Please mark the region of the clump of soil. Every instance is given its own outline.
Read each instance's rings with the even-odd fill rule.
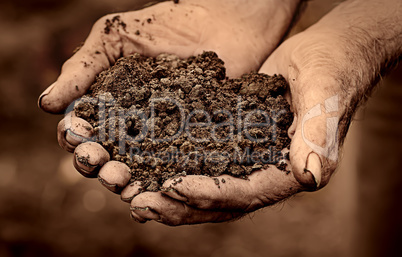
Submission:
[[[103,145],[110,154],[112,159],[126,163],[131,169],[133,181],[142,181],[144,190],[157,191],[165,180],[176,176],[192,174],[214,176],[225,174],[245,178],[254,171],[273,164],[287,173],[284,161],[288,156],[281,151],[289,147],[290,141],[286,133],[293,119],[288,103],[283,97],[287,84],[283,77],[279,75],[270,76],[253,72],[236,79],[230,79],[226,77],[224,64],[213,51],[183,60],[174,55],[162,54],[154,58],[142,56],[138,54],[119,59],[113,67],[101,73],[86,95],[75,103],[75,115],[88,121],[95,128],[95,136],[93,140]]]

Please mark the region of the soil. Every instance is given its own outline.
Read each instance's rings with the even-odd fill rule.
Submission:
[[[283,97],[287,86],[285,79],[279,75],[270,76],[254,72],[248,73],[237,79],[227,79],[224,64],[213,51],[205,53],[182,60],[173,55],[162,54],[154,58],[141,56],[137,54],[119,59],[114,66],[98,75],[96,81],[84,97],[76,101],[75,108],[76,115],[86,120],[94,127],[95,135],[92,140],[101,144],[111,154],[111,159],[126,163],[131,169],[132,181],[142,181],[144,190],[157,191],[165,180],[173,177],[194,174],[214,177],[224,174],[245,178],[254,171],[272,164],[287,173],[285,161],[289,157],[282,150],[288,148],[290,143],[287,132],[293,118],[289,105]]]

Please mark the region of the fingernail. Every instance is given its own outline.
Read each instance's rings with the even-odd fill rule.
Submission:
[[[43,109],[42,102],[43,98],[50,93],[53,88],[54,88],[55,84],[54,82],[53,84],[48,87],[39,97],[38,99],[38,103],[37,103],[39,108]]]
[[[91,178],[96,177],[96,172],[94,172],[98,166],[96,165],[90,165],[88,161],[89,160],[89,156],[87,157],[78,156],[77,154],[74,154],[74,160],[73,164],[76,170],[81,174],[86,177]]]
[[[146,223],[147,221],[148,220],[144,219],[132,211],[130,211],[130,217],[135,221],[139,223]]]
[[[78,145],[83,142],[90,139],[93,135],[93,129],[91,125],[86,121],[80,118],[76,117],[71,117],[70,124],[67,123],[65,126],[67,127],[65,136],[67,141],[68,142],[73,145]]]
[[[96,177],[96,174],[100,167],[101,167],[110,160],[110,156],[108,152],[99,144],[94,142],[86,142],[88,143],[81,144],[76,147],[74,154],[74,166],[80,173],[86,177]]]
[[[172,187],[166,187],[168,188],[163,188],[161,189],[162,193],[174,199],[184,202],[188,202],[188,198],[180,193],[179,191]]]
[[[98,179],[101,184],[109,190],[117,194],[119,194],[121,192],[122,188],[119,187],[115,184],[113,184],[109,183],[105,180],[98,174]]]
[[[149,207],[139,207],[133,206],[135,207],[130,207],[131,212],[137,214],[141,217],[147,220],[153,220],[157,221],[160,220],[160,215],[154,210]]]
[[[131,177],[130,168],[125,164],[121,162],[115,161],[109,161],[102,167],[98,174],[98,178],[102,185],[103,185],[111,191],[116,193],[120,193],[125,186],[126,186],[129,181]]]
[[[146,211],[150,208],[148,207],[141,207],[133,206],[135,207],[130,207],[130,211],[138,211],[136,210],[142,211]]]
[[[69,129],[67,131],[66,129],[66,134],[65,136],[67,141],[72,145],[77,145],[83,142],[86,138],[75,133]]]
[[[308,156],[306,165],[305,172],[310,172],[313,177],[314,180],[316,185],[316,188],[320,188],[319,187],[321,183],[322,175],[322,166],[320,157],[315,153],[311,152]]]
[[[137,181],[134,182],[124,188],[121,193],[121,199],[122,201],[130,203],[134,197],[140,193],[142,188],[141,186],[141,182]]]

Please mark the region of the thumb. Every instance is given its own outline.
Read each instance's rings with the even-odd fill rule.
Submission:
[[[315,190],[326,185],[338,162],[339,132],[340,117],[343,117],[344,105],[340,104],[342,100],[339,94],[341,87],[339,81],[332,76],[334,67],[325,63],[317,53],[331,50],[321,40],[317,40],[317,34],[311,34],[300,33],[284,42],[267,60],[261,68],[260,72],[270,74],[282,74],[289,83],[289,88],[287,98],[294,113],[294,120],[289,130],[289,136],[291,137],[290,158],[293,173],[296,180],[308,190]]]
[[[339,108],[339,95],[324,89],[336,82],[328,78],[320,78],[316,77],[301,85],[294,85],[302,81],[291,82],[292,92],[292,103],[295,113],[295,118],[292,125],[289,130],[289,134],[292,139],[290,150],[290,159],[292,166],[292,171],[296,179],[309,190],[315,190],[326,185],[337,165],[338,160],[340,111]]]
[[[113,31],[106,33],[104,27],[107,16],[97,21],[93,27],[91,32],[84,44],[71,58],[64,63],[61,73],[57,80],[42,93],[38,100],[38,106],[45,111],[51,113],[60,113],[73,101],[83,95],[88,89],[95,79],[96,75],[102,71],[110,67],[110,63],[114,61],[118,55],[120,55],[119,51],[113,50],[116,46],[109,42],[117,39],[113,38],[119,36]]]
[[[337,94],[339,86],[335,79],[328,76],[324,76],[319,72],[306,72],[300,73],[299,70],[290,65],[282,65],[281,62],[272,62],[273,58],[270,58],[260,71],[269,74],[280,73],[286,78],[289,84],[289,90],[287,96],[294,114],[294,119],[292,124],[288,131],[289,137],[291,138],[290,157],[292,172],[297,181],[308,190],[316,190],[326,185],[330,178],[338,163],[339,131],[340,118],[342,113],[339,94]],[[280,66],[287,66],[285,69]]]

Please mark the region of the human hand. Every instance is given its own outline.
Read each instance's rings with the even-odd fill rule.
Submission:
[[[62,113],[70,103],[84,94],[93,82],[97,74],[113,65],[118,58],[136,53],[154,57],[162,53],[171,53],[183,58],[199,54],[207,50],[215,51],[225,63],[228,77],[237,77],[246,72],[257,69],[278,44],[285,33],[299,4],[299,0],[278,0],[270,1],[260,0],[251,2],[237,0],[233,1],[227,0],[220,1],[208,0],[201,1],[189,0],[182,0],[179,4],[175,4],[171,1],[160,3],[142,10],[108,15],[98,20],[94,25],[90,34],[82,47],[68,60],[63,65],[61,74],[55,83],[45,90],[39,98],[38,105],[44,110],[51,113]]]
[[[109,15],[99,20],[94,26],[87,40],[80,50],[63,65],[61,76],[39,97],[39,106],[47,112],[60,113],[73,101],[85,93],[94,80],[97,74],[111,66],[119,57],[129,55],[136,52],[149,56],[155,56],[161,53],[173,53],[183,58],[200,53],[205,50],[212,50],[218,53],[219,57],[225,61],[228,76],[235,77],[251,70],[255,70],[277,45],[287,29],[299,3],[299,0],[273,1],[269,2],[261,0],[253,2],[249,7],[250,2],[238,1],[206,1],[199,3],[188,1],[180,1],[180,5],[175,5],[171,2],[162,3],[140,11],[119,14]],[[103,185],[115,192],[120,192],[128,182],[129,178],[128,167],[121,163],[111,161],[107,152],[98,144],[91,142],[82,143],[92,136],[93,130],[89,123],[77,117],[71,112],[58,125],[58,136],[59,144],[66,150],[71,152],[75,151],[74,162],[76,169],[86,177],[94,177],[98,176]],[[140,191],[138,183],[126,188],[122,193],[122,198],[126,200],[130,199]]]
[[[354,112],[367,95],[379,77],[402,53],[402,38],[401,28],[396,29],[393,25],[402,22],[398,11],[391,11],[398,6],[400,11],[401,5],[384,5],[376,1],[348,1],[338,7],[313,27],[289,39],[276,50],[262,67],[260,72],[271,74],[280,73],[289,81],[288,99],[296,117],[289,131],[291,139],[290,158],[292,172],[288,175],[272,167],[255,172],[246,180],[223,176],[216,178],[220,181],[225,180],[218,188],[211,178],[199,176],[186,176],[179,184],[173,180],[164,182],[165,190],[157,193],[147,192],[138,195],[131,201],[131,210],[133,217],[139,221],[154,220],[171,225],[177,225],[207,222],[218,222],[238,218],[246,213],[282,200],[298,192],[314,190],[325,187],[338,164],[338,150],[344,140]],[[388,29],[372,29],[381,24]]]

